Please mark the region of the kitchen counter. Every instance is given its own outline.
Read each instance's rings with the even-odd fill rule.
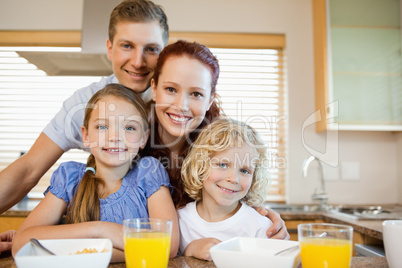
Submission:
[[[355,220],[340,216],[329,213],[322,212],[318,211],[282,211],[278,210],[283,220],[288,221],[292,220],[295,221],[299,220],[302,221],[311,220],[315,220],[320,219],[326,222],[341,224],[348,224],[353,226],[354,230],[362,234],[367,235],[376,239],[382,240],[382,220]],[[24,199],[16,205],[9,210],[0,215],[0,217],[26,217],[29,213],[42,199]]]
[[[25,198],[11,208],[0,215],[0,217],[27,217],[30,212],[39,204],[42,199],[40,198],[31,198],[27,199]]]
[[[309,220],[314,220],[321,219],[326,222],[332,223],[343,224],[348,224],[353,226],[354,230],[362,234],[364,234],[374,238],[382,240],[382,224],[383,220],[357,220],[351,219],[330,213],[328,213],[317,211],[278,211],[280,214],[282,219],[286,221],[291,220],[300,220],[304,221]],[[0,215],[0,217],[26,217],[41,200],[42,199],[24,199],[13,207],[7,211]]]
[[[190,257],[176,257],[176,258],[169,260],[168,268],[216,268],[213,262],[209,262],[200,260]],[[389,267],[387,261],[385,257],[353,257],[351,265],[352,268],[385,268]],[[9,253],[2,253],[0,256],[0,267],[5,268],[16,268],[14,260]],[[108,268],[124,268],[126,267],[125,263],[119,263],[115,264],[110,264]]]
[[[382,220],[356,220],[350,219],[329,213],[321,212],[317,211],[313,212],[307,211],[278,211],[284,221],[302,221],[315,220],[319,219],[327,222],[352,225],[355,231],[382,240]],[[208,262],[189,257],[178,257],[169,261],[168,267],[173,268],[199,268],[212,268],[216,267],[212,262]],[[26,217],[29,213],[41,200],[36,199],[24,200],[9,210],[0,215],[4,217]],[[376,268],[389,267],[385,257],[353,257],[351,267],[356,268],[371,267]],[[8,253],[2,253],[0,256],[0,267],[16,267],[13,258]],[[124,268],[126,267],[124,263],[120,263],[116,264],[110,264],[108,268]]]
[[[326,213],[322,215],[322,219],[326,222],[338,224],[345,224],[351,225],[356,232],[369,236],[376,239],[383,240],[383,234],[382,236],[383,229],[382,224],[383,220],[356,220],[348,219],[344,217],[331,214],[327,213]]]
[[[356,232],[381,240],[382,240],[382,224],[383,220],[356,220],[329,213],[316,211],[314,212],[296,211],[298,212],[288,211],[279,211],[282,219],[286,221],[295,220],[301,220],[301,221],[322,219],[325,222],[339,224],[347,224],[352,226]]]

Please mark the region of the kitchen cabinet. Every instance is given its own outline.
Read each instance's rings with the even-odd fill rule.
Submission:
[[[327,130],[369,130],[402,131],[402,72],[401,55],[400,0],[356,0],[352,1],[344,0],[313,0],[314,53],[315,75],[316,130],[319,132]]]
[[[18,230],[18,229],[26,218],[27,217],[23,217],[5,216],[0,216],[0,233],[1,233],[8,230]]]
[[[285,220],[285,224],[287,228],[288,232],[290,236],[290,240],[294,241],[298,241],[297,228],[297,227],[299,224],[310,223],[323,223],[324,221],[320,219],[314,219],[316,220],[309,219],[311,220]]]

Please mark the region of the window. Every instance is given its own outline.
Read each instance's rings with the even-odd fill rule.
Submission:
[[[12,162],[26,152],[27,152],[43,129],[59,110],[64,100],[71,95],[75,90],[85,86],[94,81],[98,81],[100,77],[47,76],[43,71],[39,70],[33,65],[29,63],[23,58],[19,57],[15,50],[36,50],[39,48],[12,48],[0,47],[0,170],[4,169]],[[35,192],[42,192],[47,188],[51,175],[60,163],[72,160],[86,162],[87,153],[79,150],[71,150],[63,155],[57,162],[44,176],[39,183],[32,191]]]
[[[284,170],[281,166],[285,157],[284,151],[285,127],[283,114],[284,110],[283,75],[282,52],[277,49],[219,49],[211,48],[211,50],[218,58],[221,70],[220,76],[217,87],[217,93],[220,95],[224,112],[229,116],[237,120],[245,122],[249,124],[259,132],[268,148],[271,177],[271,184],[268,196],[268,201],[284,201]]]
[[[195,40],[210,47],[219,60],[221,71],[217,87],[217,92],[220,96],[225,113],[232,118],[246,122],[258,130],[269,148],[269,154],[271,177],[271,185],[267,200],[280,202],[285,201],[286,147],[286,107],[284,87],[284,60],[283,53],[284,41],[277,42],[278,36],[261,35],[249,36],[252,40],[241,35],[205,34],[171,33],[172,42],[179,38],[190,40]],[[76,90],[100,79],[100,77],[94,77],[48,76],[33,65],[28,63],[11,49],[5,50],[0,47],[0,171],[29,149],[41,131],[61,107],[63,101]],[[41,192],[47,187],[51,174],[59,163],[70,160],[85,162],[88,154],[78,150],[72,150],[65,154],[45,176],[33,191]]]

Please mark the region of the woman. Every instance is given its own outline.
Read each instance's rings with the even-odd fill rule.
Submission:
[[[169,175],[171,184],[174,188],[172,195],[173,200],[177,208],[182,207],[193,200],[184,192],[180,174],[182,163],[188,152],[189,147],[204,127],[223,114],[215,91],[219,75],[219,67],[218,62],[207,47],[196,43],[191,43],[184,41],[179,41],[164,48],[160,55],[154,72],[154,76],[151,82],[153,103],[151,109],[151,133],[144,155],[150,155],[160,160],[167,170]],[[266,233],[270,237],[285,239],[290,239],[283,221],[276,212],[269,210],[269,216],[274,224]],[[264,208],[259,208],[262,212],[264,215]]]
[[[206,47],[199,44],[180,41],[166,47],[160,54],[159,59],[154,71],[154,77],[152,81],[152,92],[153,98],[151,118],[151,133],[143,155],[149,155],[159,159],[167,170],[174,190],[172,194],[173,201],[177,208],[183,206],[192,200],[184,192],[180,174],[182,162],[186,155],[190,144],[195,140],[202,128],[211,122],[222,114],[215,91],[219,73],[218,61]],[[269,217],[274,225],[266,232],[270,238],[289,239],[285,224],[277,212],[269,210]],[[0,252],[9,250],[14,232],[10,231],[0,235]],[[258,208],[262,214],[267,213],[266,209]]]
[[[222,110],[216,100],[215,89],[219,74],[219,65],[216,59],[206,47],[199,44],[181,41],[168,46],[161,52],[155,71],[155,75],[151,82],[153,103],[151,109],[151,136],[144,153],[159,159],[168,171],[171,183],[174,187],[173,198],[176,207],[180,207],[192,200],[184,193],[180,178],[180,173],[182,162],[186,155],[189,147],[202,128],[222,114]]]

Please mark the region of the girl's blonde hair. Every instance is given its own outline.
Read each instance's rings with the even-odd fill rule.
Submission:
[[[246,195],[242,200],[249,206],[257,206],[263,203],[266,197],[269,185],[269,175],[268,166],[267,149],[259,134],[250,126],[244,123],[228,118],[220,118],[204,128],[192,146],[188,155],[184,160],[181,173],[185,191],[189,196],[195,200],[201,200],[202,196],[203,183],[209,176],[211,168],[211,158],[217,153],[235,146],[241,146],[245,143],[255,149],[259,155],[257,159],[251,159],[256,166],[253,175],[251,187]]]
[[[67,209],[66,223],[75,223],[91,221],[96,221],[100,219],[100,204],[99,200],[103,194],[99,190],[100,185],[104,186],[105,182],[90,170],[87,170],[80,182],[78,187],[70,204]],[[148,119],[148,113],[144,102],[139,95],[132,90],[120,84],[108,84],[101,90],[94,94],[88,102],[85,111],[84,121],[83,126],[88,129],[89,120],[92,112],[95,108],[96,104],[99,100],[109,96],[112,96],[120,98],[134,105],[134,106],[139,113],[143,120],[143,129],[144,133],[149,129]],[[88,158],[87,163],[87,167],[93,167],[96,171],[95,159],[92,153]],[[140,158],[138,152],[136,159]]]

